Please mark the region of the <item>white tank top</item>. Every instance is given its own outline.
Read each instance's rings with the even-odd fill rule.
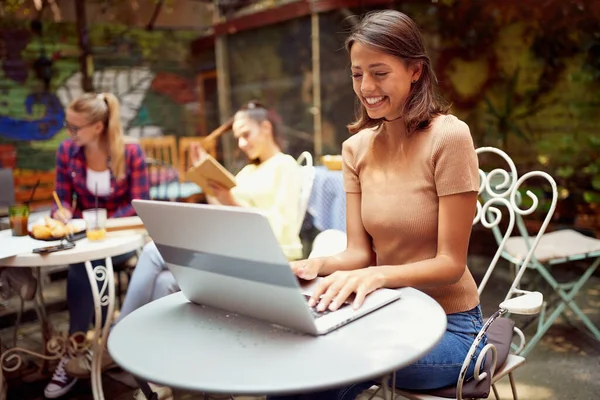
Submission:
[[[86,184],[89,191],[93,194],[96,192],[96,186],[98,191],[97,196],[107,196],[110,194],[111,190],[110,170],[108,169],[100,172],[91,170],[89,167],[87,170]]]

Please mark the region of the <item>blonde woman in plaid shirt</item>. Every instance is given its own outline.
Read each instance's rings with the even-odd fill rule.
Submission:
[[[125,144],[121,123],[119,101],[115,96],[109,93],[94,94],[86,93],[73,101],[68,107],[66,113],[65,128],[71,136],[60,144],[56,157],[56,177],[55,188],[64,210],[52,209],[52,217],[65,222],[74,217],[81,217],[82,210],[94,208],[97,195],[99,208],[106,208],[109,217],[114,218],[136,215],[131,203],[132,199],[149,199],[149,191],[147,171],[142,150],[137,144]],[[82,263],[69,266],[67,282],[67,300],[70,320],[69,335],[88,330],[94,314],[92,294],[85,268]],[[45,397],[56,398],[68,393],[78,379],[67,376],[65,368],[69,360],[67,355],[58,364],[53,376],[45,389]],[[113,257],[113,265],[125,261],[131,254]],[[103,261],[92,261],[94,267]]]

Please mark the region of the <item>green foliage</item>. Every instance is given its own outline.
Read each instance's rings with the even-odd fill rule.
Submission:
[[[554,176],[561,188],[567,191],[564,195],[573,196],[578,200],[587,203],[600,203],[600,136],[571,134],[559,137],[553,140],[540,140],[537,144],[537,152],[539,161],[543,164],[550,174]]]

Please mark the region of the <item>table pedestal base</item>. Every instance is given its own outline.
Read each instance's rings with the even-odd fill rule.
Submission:
[[[7,389],[3,371],[13,372],[21,367],[23,354],[40,358],[46,362],[60,359],[67,354],[72,358],[82,355],[91,346],[93,353],[93,357],[91,365],[91,382],[93,397],[97,400],[104,400],[101,375],[101,366],[102,356],[105,349],[104,343],[111,326],[114,309],[114,300],[115,292],[112,259],[107,257],[104,265],[93,267],[90,261],[85,261],[85,266],[92,292],[95,313],[94,328],[94,334],[91,344],[87,343],[85,333],[79,332],[69,336],[65,333],[53,336],[46,340],[46,335],[52,335],[53,331],[50,325],[45,323],[46,317],[45,307],[37,307],[38,316],[41,320],[44,340],[43,350],[44,354],[32,351],[24,348],[16,347],[6,350],[0,357],[0,397]],[[44,304],[40,288],[35,300],[38,306]],[[102,325],[102,307],[107,307],[106,320]]]

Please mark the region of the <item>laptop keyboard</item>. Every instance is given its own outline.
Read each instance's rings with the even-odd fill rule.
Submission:
[[[309,307],[309,308],[314,319],[321,317],[328,314],[332,312],[331,310],[327,309],[323,311],[318,311],[316,306],[312,307]],[[349,305],[349,303],[348,302],[344,302],[338,309],[338,310],[344,307]],[[307,302],[307,304],[311,297],[312,296],[305,294],[304,294],[304,296]]]

